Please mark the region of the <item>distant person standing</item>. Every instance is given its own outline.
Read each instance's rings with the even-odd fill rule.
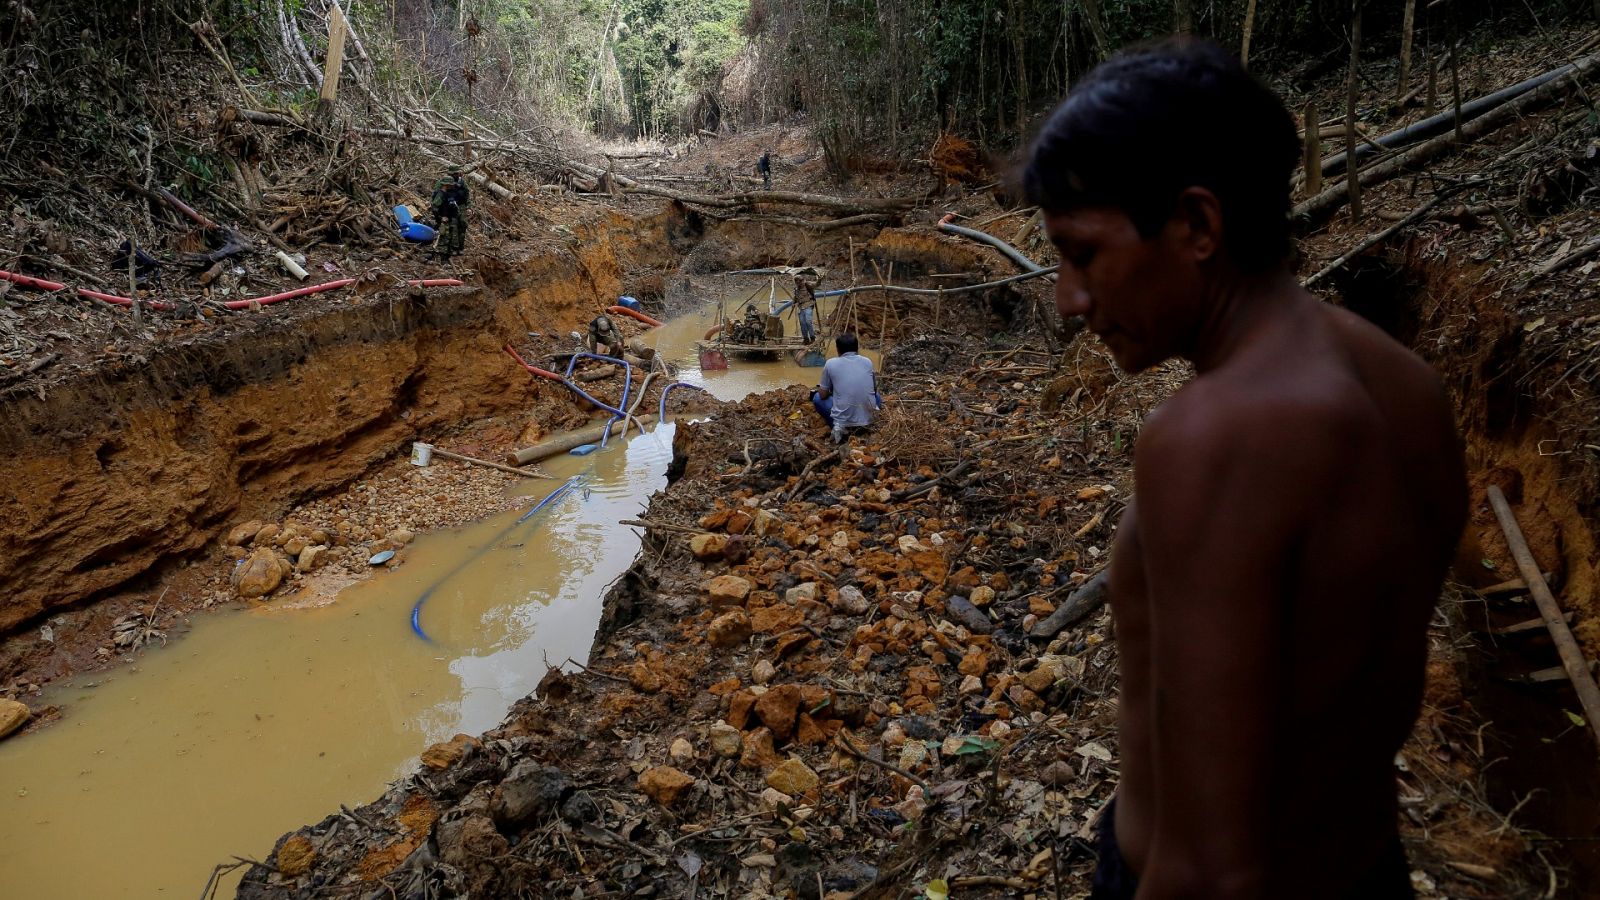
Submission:
[[[763,179],[764,190],[771,190],[771,156],[770,151],[764,151],[758,161],[757,168],[759,173]]]
[[[803,274],[795,274],[794,279],[793,300],[797,310],[797,314],[801,335],[805,343],[810,344],[815,338],[815,316],[817,301],[814,281]]]
[[[447,259],[463,251],[466,231],[465,209],[470,203],[470,195],[459,170],[452,170],[450,174],[438,180],[431,199],[430,210],[440,233],[435,251]]]
[[[848,430],[872,426],[876,414],[882,407],[882,400],[877,389],[874,366],[870,359],[859,355],[859,342],[854,334],[846,332],[836,339],[838,356],[825,362],[818,389],[812,392],[811,399],[816,411],[830,427],[833,443],[842,443]]]

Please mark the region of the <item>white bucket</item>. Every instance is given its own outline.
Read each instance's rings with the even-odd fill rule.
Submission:
[[[422,442],[413,442],[410,461],[414,466],[425,467],[430,465],[434,447],[430,444]]]

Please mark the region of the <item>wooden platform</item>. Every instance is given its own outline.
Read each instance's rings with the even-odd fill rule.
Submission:
[[[770,358],[781,354],[812,349],[812,346],[795,339],[786,339],[781,341],[771,341],[753,344],[713,341],[704,341],[696,342],[696,350],[716,350],[728,355],[744,358]]]

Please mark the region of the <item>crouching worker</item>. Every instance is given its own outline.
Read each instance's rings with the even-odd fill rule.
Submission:
[[[600,356],[623,359],[625,347],[625,341],[620,332],[608,316],[602,314],[590,321],[585,339],[585,344],[590,352]]]
[[[830,428],[834,443],[841,443],[849,430],[870,427],[883,403],[877,389],[873,361],[858,354],[859,344],[855,334],[843,333],[836,340],[838,356],[825,362],[819,386],[811,395],[812,405]]]

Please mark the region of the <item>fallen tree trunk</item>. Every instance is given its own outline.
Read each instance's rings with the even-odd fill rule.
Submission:
[[[1037,623],[1027,635],[1031,638],[1045,640],[1053,639],[1061,632],[1086,618],[1106,602],[1108,598],[1107,583],[1109,570],[1103,569],[1071,594],[1053,613]]]
[[[1497,485],[1489,485],[1487,493],[1514,559],[1530,590],[1557,650],[1566,674],[1574,687],[1588,724],[1600,743],[1600,688],[1591,676],[1588,663],[1566,623],[1564,614],[1545,581],[1505,496]]]
[[[1405,227],[1425,217],[1450,196],[1446,194],[1437,197],[1417,208],[1387,228],[1366,239],[1305,280],[1304,287],[1310,288],[1345,265],[1351,260],[1372,247],[1384,241]]]
[[[810,220],[786,216],[749,216],[745,215],[730,217],[728,221],[758,221],[779,224],[786,224],[821,231],[825,231],[865,224],[876,224],[888,221],[890,216],[884,213],[864,213],[831,220]]]
[[[726,195],[711,195],[680,191],[643,183],[624,175],[574,161],[566,161],[565,166],[574,172],[594,178],[608,176],[626,190],[674,199],[684,203],[715,208],[731,208],[752,206],[761,203],[809,206],[859,214],[869,212],[893,212],[905,209],[915,204],[915,200],[908,198],[890,198],[874,200],[849,199],[823,195],[783,191],[749,191]]]
[[[508,453],[507,462],[515,466],[522,466],[565,452],[582,445],[599,441],[608,430],[613,436],[618,434],[630,424],[618,418],[609,422],[570,432],[544,441],[530,447]],[[653,424],[657,417],[654,413],[632,418],[643,426]]]
[[[1370,143],[1360,145],[1355,150],[1357,162],[1385,149],[1397,149],[1451,130],[1455,121],[1455,111],[1452,109],[1372,139]],[[1470,101],[1461,107],[1462,124],[1534,89],[1571,72],[1577,64],[1568,64]],[[1323,175],[1330,176],[1343,172],[1349,155],[1347,151],[1324,158],[1322,165]]]
[[[1460,141],[1452,130],[1425,142],[1403,153],[1361,171],[1360,180],[1364,187],[1378,184],[1416,168],[1442,155],[1462,143],[1478,138],[1520,118],[1523,114],[1563,96],[1600,67],[1600,53],[1573,63],[1570,71],[1527,92],[1464,124]],[[1292,215],[1303,227],[1318,224],[1342,206],[1346,198],[1346,189],[1341,185],[1327,189],[1295,206]]]

